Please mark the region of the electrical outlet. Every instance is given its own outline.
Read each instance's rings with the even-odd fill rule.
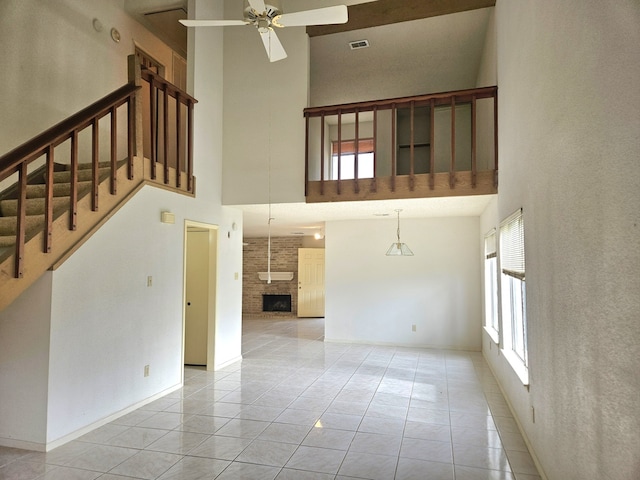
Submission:
[[[239,278],[239,274],[238,272],[234,272],[234,280],[238,280]]]
[[[150,373],[149,374],[150,367],[149,365],[145,365],[144,368],[144,377],[148,377]]]
[[[147,286],[150,287],[153,285],[153,280],[152,276],[148,276],[147,279]]]
[[[412,331],[415,332],[416,332],[416,326],[414,323],[412,326]]]

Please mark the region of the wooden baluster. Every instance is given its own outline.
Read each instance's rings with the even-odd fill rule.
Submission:
[[[497,89],[494,94],[494,188],[498,189],[498,126],[498,94]]]
[[[377,116],[378,110],[376,105],[373,108],[373,178],[371,184],[371,190],[375,193],[377,190],[376,178],[377,176]]]
[[[24,268],[25,237],[26,219],[26,201],[27,179],[27,166],[26,162],[22,162],[18,168],[19,175],[18,182],[18,194],[17,217],[16,231],[15,256],[15,270],[14,274],[15,278],[23,278]]]
[[[412,101],[410,105],[410,176],[409,180],[410,190],[413,191],[415,184],[415,144],[414,140],[415,132],[415,102]]]
[[[471,123],[472,121],[471,130],[471,172],[472,188],[476,188],[477,182],[477,169],[476,146],[476,97],[477,96],[473,95],[471,105]]]
[[[156,169],[157,155],[157,123],[156,119],[157,105],[157,97],[154,93],[155,87],[152,77],[149,82],[150,94],[150,153],[151,169],[150,173],[151,179],[156,179],[157,173]]]
[[[435,100],[432,98],[430,101],[430,144],[429,151],[430,149],[429,186],[432,191],[435,187]]]
[[[52,241],[53,217],[53,196],[54,174],[54,148],[52,144],[49,144],[46,151],[46,171],[45,194],[45,217],[44,222],[45,226],[43,244],[43,253],[51,253]]]
[[[449,185],[452,190],[455,186],[455,163],[456,159],[455,144],[455,138],[456,140],[455,131],[455,125],[456,117],[455,113],[456,105],[455,96],[451,96],[451,157],[449,177]]]
[[[188,130],[187,159],[187,190],[192,193],[194,188],[193,181],[193,146],[194,134],[193,121],[194,123],[193,115],[194,105],[191,99],[188,103]]]
[[[133,159],[135,147],[135,131],[136,133],[135,124],[135,115],[134,108],[135,96],[130,96],[127,100],[127,113],[128,117],[127,124],[127,136],[128,140],[127,149],[127,174],[129,180],[134,179]]]
[[[115,196],[117,192],[117,112],[116,107],[112,106],[110,114],[111,126],[110,136],[111,134],[110,168],[110,193]]]
[[[321,176],[320,193],[322,195],[324,195],[325,178],[325,116],[324,111],[321,116],[321,124],[320,161]]]
[[[95,116],[92,121],[92,211],[98,211],[99,181],[99,139],[98,120]]]
[[[310,120],[308,115],[305,113],[305,198],[308,194],[309,180],[309,130],[310,126],[309,124]]]
[[[355,146],[354,157],[354,190],[356,194],[359,193],[358,174],[358,168],[359,162],[358,164],[359,148],[359,111],[360,110],[356,109],[355,114],[355,143],[354,148]]]
[[[396,177],[396,156],[398,145],[397,147],[396,132],[396,125],[397,109],[395,103],[392,106],[392,130],[391,134],[392,154],[392,162],[391,185],[391,191],[395,193]]]
[[[74,130],[71,136],[70,169],[71,167],[70,184],[70,200],[69,223],[69,230],[75,231],[77,227],[78,206],[77,201],[78,203],[78,130]]]
[[[338,112],[338,162],[337,188],[337,192],[339,196],[341,193],[341,155],[342,139],[341,135],[342,123],[342,113],[340,109]]]
[[[175,96],[176,104],[176,187],[179,188],[181,187],[181,154],[182,144],[181,140],[182,136],[181,105],[180,98],[180,93],[176,91],[176,98]]]
[[[164,175],[164,184],[169,184],[169,153],[168,144],[169,136],[168,131],[169,127],[168,118],[168,96],[167,85],[165,84],[162,89],[163,95],[163,151],[164,159],[163,157],[164,165],[163,171]]]

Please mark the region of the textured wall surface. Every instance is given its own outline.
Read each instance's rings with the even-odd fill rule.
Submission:
[[[526,390],[494,346],[490,351],[485,337],[485,354],[505,391],[543,469],[550,480],[577,480],[592,479],[629,480],[640,478],[640,274],[640,88],[640,4],[637,0],[583,1],[579,0],[519,1],[498,0],[496,8],[499,121],[500,182],[497,211],[483,216],[483,230],[522,206],[524,214],[530,389]]]
[[[267,260],[268,238],[250,238],[245,241],[250,245],[245,245],[243,251],[243,315],[289,316],[297,314],[297,287],[298,249],[304,245],[301,237],[272,237],[271,242],[271,272],[293,272],[295,277],[290,281],[272,280],[272,284],[259,280],[258,272],[267,272]],[[274,312],[263,313],[262,294],[292,294],[292,313]]]

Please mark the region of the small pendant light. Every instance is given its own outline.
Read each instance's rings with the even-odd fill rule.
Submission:
[[[401,209],[396,209],[397,215],[397,242],[392,243],[392,244],[386,252],[386,256],[412,256],[414,255],[410,248],[404,243],[401,243],[400,238],[400,215]]]

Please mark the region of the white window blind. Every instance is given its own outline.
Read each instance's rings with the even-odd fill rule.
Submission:
[[[522,280],[525,279],[524,231],[522,213],[522,209],[520,209],[502,222],[500,226],[501,265],[503,274]]]
[[[495,228],[485,235],[485,255],[487,259],[496,257],[496,250],[497,252],[496,243],[496,233]]]

